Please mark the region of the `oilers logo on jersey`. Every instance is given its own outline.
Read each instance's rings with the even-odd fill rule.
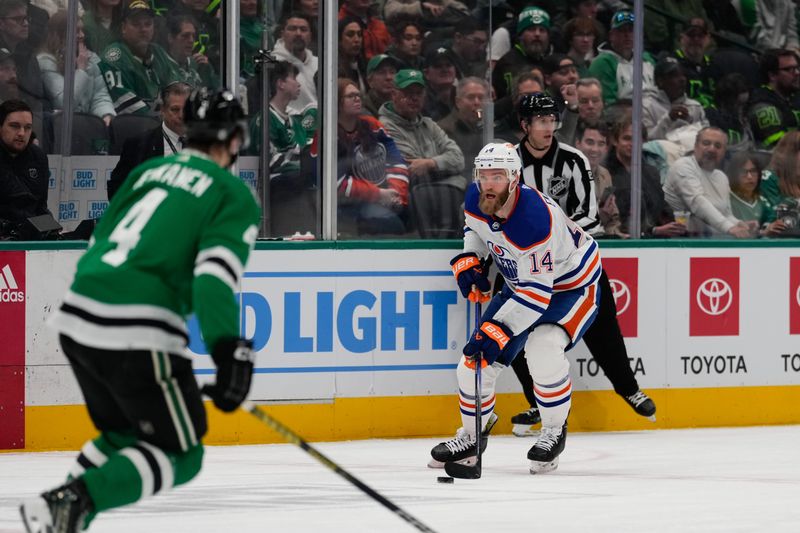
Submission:
[[[512,283],[516,284],[518,280],[518,267],[517,262],[513,259],[513,255],[507,249],[500,245],[491,241],[487,241],[487,245],[494,259],[498,269],[506,280]]]

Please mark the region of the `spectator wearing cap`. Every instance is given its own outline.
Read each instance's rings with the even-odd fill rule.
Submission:
[[[490,97],[490,88],[484,79],[476,77],[468,77],[460,79],[456,87],[455,108],[449,115],[438,122],[447,135],[456,142],[464,154],[465,166],[463,173],[467,179],[471,179],[474,165],[474,159],[483,147],[483,107]]]
[[[425,55],[425,67],[423,71],[425,77],[427,94],[423,115],[427,116],[436,121],[440,120],[449,114],[454,109],[456,88],[455,84],[459,74],[456,64],[457,60],[450,49],[440,46],[429,50]]]
[[[17,74],[16,65],[10,51],[4,48],[0,48],[0,103],[8,100],[19,99],[19,91],[17,81]]]
[[[573,59],[565,54],[553,53],[542,62],[546,92],[553,96],[561,114],[561,126],[555,133],[559,141],[569,144],[573,144],[578,115],[578,98],[576,84],[578,80],[577,68]]]
[[[648,0],[647,4],[673,17],[671,18],[664,17],[654,11],[648,11],[644,19],[644,38],[647,49],[656,53],[673,49],[680,29],[676,21],[696,18],[709,19],[703,6],[705,0]]]
[[[0,0],[0,48],[4,48],[10,52],[16,67],[16,75],[19,97],[30,106],[34,115],[34,132],[42,140],[44,135],[42,113],[53,109],[47,98],[41,71],[33,49],[30,44],[30,31],[28,3],[24,0]]]
[[[487,60],[487,53],[488,35],[485,27],[473,18],[466,18],[456,29],[453,38],[452,50],[457,61],[457,67],[462,76],[467,76],[485,77],[488,65]]]
[[[756,22],[752,30],[752,40],[759,49],[763,51],[771,49],[786,49],[799,53],[800,43],[798,37],[796,3],[792,0],[761,0],[756,3]]]
[[[597,54],[597,46],[601,41],[596,25],[600,23],[596,20],[585,17],[576,17],[568,21],[564,27],[564,40],[567,51],[567,55],[573,60],[578,70],[578,76],[582,78],[589,76],[589,67],[592,61]]]
[[[706,20],[698,17],[689,20],[681,32],[678,47],[673,50],[672,54],[681,64],[688,81],[687,93],[689,97],[699,101],[704,108],[710,107],[713,103],[713,95],[714,79],[709,75],[710,58],[706,53],[711,43],[709,24]]]
[[[512,49],[497,61],[494,67],[492,75],[492,83],[497,99],[511,93],[511,85],[515,76],[533,67],[541,64],[542,60],[553,52],[550,37],[550,15],[542,9],[537,7],[527,7],[520,14],[517,20],[516,31],[516,43]]]
[[[404,17],[400,17],[393,21],[389,26],[392,39],[392,44],[387,48],[386,53],[391,56],[397,61],[399,69],[411,69],[420,70],[424,67],[423,62],[422,53],[424,37],[424,31],[422,26],[418,19]]]
[[[367,67],[367,80],[369,88],[367,92],[362,98],[362,107],[372,115],[377,118],[380,108],[383,104],[391,99],[394,86],[394,78],[398,69],[398,63],[394,58],[386,54],[379,54],[372,57],[369,61]]]
[[[463,153],[455,141],[450,138],[434,120],[422,115],[425,98],[425,83],[423,73],[417,70],[403,69],[398,72],[394,81],[395,88],[392,99],[381,107],[379,117],[408,163],[412,189],[416,183],[439,182],[453,185],[464,191],[469,181],[461,174],[464,168]]]
[[[748,112],[748,116],[757,147],[770,151],[787,131],[798,129],[800,123],[796,112],[800,109],[800,65],[798,56],[794,51],[783,49],[772,49],[762,54],[759,67],[763,84],[752,91]]]
[[[612,17],[608,34],[608,41],[600,45],[598,56],[592,61],[589,70],[591,76],[600,80],[602,86],[605,105],[606,109],[620,100],[631,100],[633,93],[633,30],[634,14],[629,11],[617,11]],[[655,93],[657,90],[654,79],[654,67],[655,61],[649,53],[644,52],[643,57],[642,73],[643,93]]]
[[[180,79],[179,74],[173,69],[172,62],[165,50],[153,42],[155,13],[145,0],[134,0],[123,11],[121,29],[121,40],[111,44],[106,48],[101,56],[100,68],[102,72],[117,115],[124,114],[154,115],[154,102],[158,97],[160,88]]]
[[[656,84],[659,90],[655,95],[647,95],[643,98],[642,107],[642,122],[647,131],[648,140],[655,140],[666,139],[669,133],[689,125],[696,126],[695,132],[708,125],[702,105],[696,100],[689,98],[686,93],[687,78],[680,63],[675,57],[666,56],[657,63],[654,71]]]
[[[554,34],[567,20],[567,9],[564,5],[563,0],[538,0],[534,2],[517,1],[501,3],[507,5],[511,4],[518,6],[513,9],[513,14],[509,14],[504,17],[508,19],[497,27],[491,35],[490,68],[493,69],[498,60],[510,51],[517,37],[517,30],[518,16],[522,11],[535,7],[542,9],[551,16],[551,42],[555,44],[560,41]],[[524,6],[535,2],[536,6]],[[493,20],[502,20],[498,17]]]
[[[344,0],[340,8],[338,15],[339,20],[349,17],[354,17],[360,19],[363,25],[363,51],[365,59],[368,61],[376,55],[384,53],[391,41],[389,33],[385,23],[371,12],[372,0]]]
[[[362,94],[367,91],[366,72],[366,64],[363,53],[363,34],[364,28],[363,23],[360,19],[353,17],[347,17],[339,20],[338,25],[339,45],[338,68],[338,77],[352,79],[357,85]]]
[[[318,59],[309,48],[311,41],[312,31],[311,20],[307,15],[297,12],[291,12],[283,16],[280,26],[280,36],[273,49],[273,53],[276,59],[283,60],[295,65],[299,73],[296,79],[300,82],[301,88],[300,96],[289,107],[298,111],[310,105],[317,106],[317,95],[315,78],[318,68]]]

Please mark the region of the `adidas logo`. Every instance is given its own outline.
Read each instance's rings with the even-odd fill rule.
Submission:
[[[25,297],[24,291],[20,290],[17,282],[9,265],[5,265],[0,271],[0,303],[13,302],[23,302]]]

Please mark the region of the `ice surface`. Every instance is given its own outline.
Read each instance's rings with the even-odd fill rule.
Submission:
[[[800,426],[570,434],[557,471],[541,476],[529,475],[526,453],[534,440],[505,436],[491,436],[480,481],[456,480],[453,485],[436,483],[436,477],[444,472],[426,468],[430,448],[442,439],[373,440],[314,444],[324,453],[366,483],[438,532],[596,532],[685,532],[800,532]],[[189,484],[135,506],[101,515],[92,525],[91,533],[330,532],[414,532],[412,527],[293,445],[274,445],[207,448],[203,472]],[[23,531],[16,509],[17,501],[60,483],[76,454],[60,453],[0,454],[0,533]]]

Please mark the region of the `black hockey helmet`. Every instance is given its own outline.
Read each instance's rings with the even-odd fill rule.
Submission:
[[[215,142],[227,142],[234,134],[239,134],[242,140],[241,149],[245,149],[249,144],[249,136],[244,111],[238,99],[228,89],[221,89],[209,92],[205,87],[193,92],[187,100],[184,109],[184,120],[188,142],[196,141],[204,143]]]
[[[543,116],[552,115],[559,119],[560,113],[556,101],[550,96],[544,93],[537,92],[524,95],[518,105],[517,112],[520,119],[528,120],[535,116]]]

